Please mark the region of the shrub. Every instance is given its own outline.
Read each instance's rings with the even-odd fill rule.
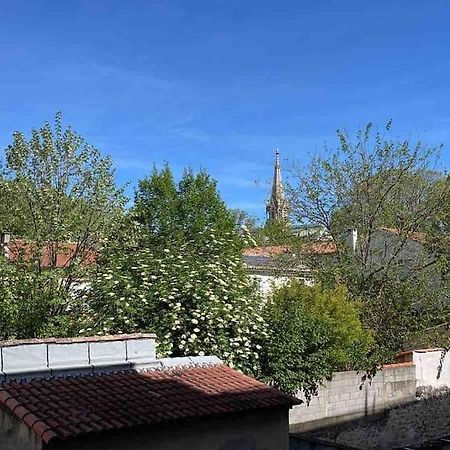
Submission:
[[[269,336],[264,342],[261,360],[263,374],[266,381],[288,393],[294,394],[299,390],[303,390],[307,398],[314,394],[322,380],[331,377],[333,371],[362,367],[373,341],[371,333],[363,328],[359,318],[359,302],[350,299],[347,291],[343,286],[328,290],[321,286],[309,287],[294,281],[274,293],[273,297],[266,307],[265,314]]]

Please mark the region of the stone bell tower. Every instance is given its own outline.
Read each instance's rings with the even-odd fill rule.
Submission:
[[[267,203],[266,208],[266,212],[267,220],[279,220],[288,221],[288,207],[287,202],[285,198],[283,186],[282,181],[280,159],[280,153],[277,148],[276,152],[273,182],[271,193],[271,196]]]

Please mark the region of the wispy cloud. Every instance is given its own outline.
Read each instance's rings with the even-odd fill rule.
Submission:
[[[50,69],[42,69],[42,74],[50,76],[63,78],[66,82],[71,81],[98,85],[98,81],[106,81],[110,84],[120,84],[124,86],[132,87],[139,86],[139,88],[145,87],[166,92],[172,91],[176,84],[172,81],[147,72],[134,71],[130,69],[116,66],[105,65],[93,62],[89,62],[84,64],[64,65],[53,67]]]
[[[197,128],[177,128],[179,129],[174,129],[173,132],[180,136],[180,137],[194,141],[205,143],[211,140],[212,136],[207,132],[201,129]]]

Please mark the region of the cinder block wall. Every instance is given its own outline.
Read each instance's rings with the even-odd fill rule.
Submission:
[[[334,373],[332,380],[326,382],[319,390],[318,395],[312,398],[309,405],[305,403],[294,407],[290,412],[290,425],[291,431],[300,432],[309,430],[360,417],[372,415],[390,407],[414,401],[416,392],[416,369],[413,363],[401,363],[387,366],[380,370],[371,381],[362,382],[362,374],[352,371]]]

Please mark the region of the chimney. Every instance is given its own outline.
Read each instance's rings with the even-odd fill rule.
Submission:
[[[56,377],[80,374],[91,374],[134,369],[138,370],[158,366],[158,361],[156,357],[156,336],[152,334],[139,334],[88,337],[84,338],[65,338],[33,339],[21,341],[8,341],[0,342],[0,382],[12,379],[23,379]]]
[[[11,238],[11,234],[8,232],[2,232],[0,235],[0,245],[2,254],[7,258],[9,258],[9,252],[8,245],[10,242]]]
[[[349,230],[347,238],[347,244],[352,253],[355,253],[356,251],[357,244],[358,238],[358,232],[356,228],[351,228],[353,229]]]

